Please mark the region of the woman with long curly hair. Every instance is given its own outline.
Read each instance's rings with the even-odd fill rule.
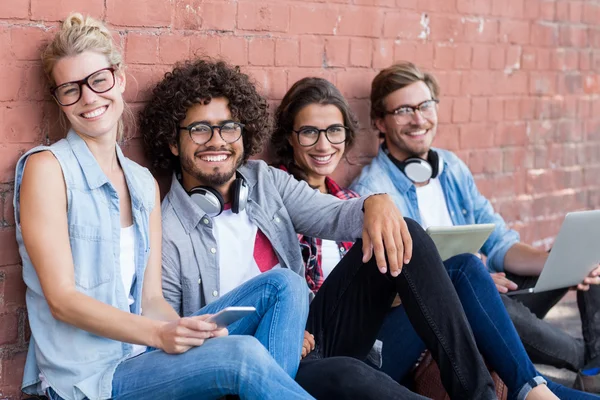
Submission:
[[[355,140],[359,128],[357,120],[349,105],[337,88],[327,80],[320,78],[304,78],[294,84],[285,95],[275,113],[275,129],[271,141],[276,160],[276,164],[320,191],[344,200],[357,198],[358,194],[340,186],[330,177]],[[459,297],[481,353],[490,365],[507,384],[510,399],[547,399],[556,398],[555,394],[564,399],[592,399],[596,396],[566,388],[552,382],[547,382],[538,374],[530,360],[507,313],[489,274],[476,256],[464,254],[449,259],[443,264]],[[386,310],[386,315],[377,338],[383,343],[381,370],[399,382],[404,381],[426,347],[425,341],[419,336],[409,320],[405,307],[396,301],[395,305]],[[336,242],[306,235],[298,235],[305,268],[305,277],[310,289],[316,294],[336,269],[345,267],[339,262],[352,246],[352,242]],[[441,366],[441,375],[453,373]]]
[[[164,299],[161,286],[161,213],[158,186],[149,171],[125,157],[117,144],[123,133],[121,118],[125,105],[122,95],[125,89],[126,79],[122,57],[112,40],[112,33],[98,20],[73,13],[64,22],[41,56],[54,99],[70,124],[67,137],[50,146],[36,147],[25,154],[17,163],[14,202],[17,236],[27,291],[27,306],[32,335],[23,378],[23,390],[29,394],[46,395],[51,399],[164,399],[215,398],[230,394],[250,399],[280,398],[307,399],[311,398],[268,353],[258,340],[268,337],[270,327],[284,325],[300,331],[295,343],[288,337],[290,348],[296,350],[302,343],[301,331],[307,312],[306,287],[295,274],[279,275],[280,292],[248,284],[246,293],[238,294],[239,299],[256,303],[256,312],[246,321],[244,333],[252,334],[261,328],[264,333],[253,336],[228,336],[227,330],[210,321],[211,314],[229,305],[225,298],[186,318],[181,318]],[[299,315],[299,322],[284,320],[286,306]],[[297,367],[299,356],[277,361],[289,361],[291,371]],[[296,302],[288,306],[277,297],[284,294]]]

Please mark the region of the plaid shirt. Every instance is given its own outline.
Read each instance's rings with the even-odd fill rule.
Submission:
[[[305,264],[305,276],[309,287],[312,292],[316,293],[323,283],[324,279],[322,267],[322,240],[319,238],[314,238],[298,234],[303,260]],[[330,178],[326,177],[325,181],[328,193],[337,197],[343,200],[347,200],[353,198],[360,197],[357,193],[348,189],[342,188],[334,181]],[[340,254],[341,259],[352,246],[354,242],[338,242],[337,244]]]

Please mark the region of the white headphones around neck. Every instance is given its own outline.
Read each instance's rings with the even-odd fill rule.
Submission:
[[[209,186],[198,186],[191,189],[188,193],[192,201],[198,205],[208,216],[212,218],[220,215],[223,211],[225,206],[225,202],[223,197],[219,191]],[[232,205],[231,209],[233,213],[238,213],[244,210],[246,206],[248,198],[248,186],[243,176],[236,171],[236,178],[233,183],[232,192]]]
[[[392,156],[385,142],[382,147],[383,150],[392,162],[403,172],[406,177],[414,183],[425,183],[431,179],[437,178],[444,168],[443,161],[436,151],[429,149],[426,160],[419,157],[411,157],[403,161],[401,161]]]

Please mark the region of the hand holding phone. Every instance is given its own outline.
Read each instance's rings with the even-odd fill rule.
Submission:
[[[206,321],[217,324],[218,328],[224,328],[240,319],[252,314],[256,311],[255,307],[249,306],[233,306],[231,307],[227,307],[224,309],[208,318]]]

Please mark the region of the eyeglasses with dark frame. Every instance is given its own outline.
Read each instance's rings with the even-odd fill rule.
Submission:
[[[115,67],[107,67],[94,72],[81,80],[69,82],[60,85],[51,89],[51,94],[61,106],[69,106],[78,102],[82,95],[82,86],[86,85],[89,89],[98,94],[107,92],[113,88],[116,82],[115,75],[114,77]]]
[[[429,117],[434,116],[437,110],[435,106],[439,103],[439,99],[430,99],[422,102],[415,106],[407,105],[403,105],[393,110],[384,112],[387,115],[392,115],[396,117],[408,119],[414,117],[414,116],[418,110],[422,117]]]
[[[233,121],[227,121],[219,125],[212,125],[202,122],[194,122],[186,127],[179,127],[180,130],[187,130],[193,142],[199,145],[202,145],[209,142],[212,138],[214,134],[214,130],[217,129],[222,140],[229,144],[234,143],[241,138],[243,129],[245,125],[241,123]]]
[[[317,127],[309,126],[302,127],[298,130],[293,130],[293,132],[297,134],[299,144],[304,147],[308,147],[317,143],[322,132],[324,133],[327,140],[332,144],[340,144],[345,142],[347,138],[349,128],[340,124],[335,124],[323,129],[318,129]]]

